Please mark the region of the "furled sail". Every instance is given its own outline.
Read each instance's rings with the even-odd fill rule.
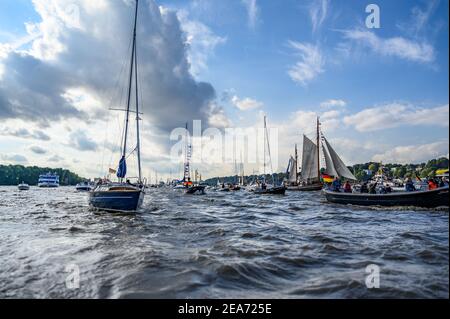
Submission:
[[[123,156],[120,161],[117,173],[117,177],[120,178],[125,178],[127,173],[127,167],[126,160],[125,156]]]
[[[292,157],[291,157],[289,162],[288,175],[288,181],[292,183],[296,183],[297,181],[297,161]]]
[[[342,177],[351,180],[357,180],[355,176],[351,172],[337,154],[331,146],[325,137],[323,139],[325,143],[323,147],[324,154],[326,163],[326,174],[328,174],[337,177]]]
[[[302,164],[302,170],[301,175],[303,180],[319,179],[318,172],[318,157],[317,159],[318,148],[309,138],[304,135],[303,147]]]

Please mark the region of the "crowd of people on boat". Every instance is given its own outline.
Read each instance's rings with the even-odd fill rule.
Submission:
[[[388,183],[380,183],[376,181],[369,183],[367,180],[360,185],[359,189],[359,193],[366,194],[388,194],[393,192],[392,186]],[[336,177],[328,188],[335,192],[354,193],[354,186],[347,180],[343,185],[340,178]],[[443,177],[439,178],[428,178],[421,182],[425,184],[428,190],[432,190],[444,187],[449,186],[449,182],[447,178]],[[417,191],[415,184],[411,178],[406,178],[404,185],[404,191],[409,192]]]

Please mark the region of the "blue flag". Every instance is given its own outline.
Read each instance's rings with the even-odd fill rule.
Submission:
[[[120,161],[118,170],[117,175],[118,178],[125,178],[125,177],[127,173],[127,168],[126,161],[125,157],[122,157],[122,159]]]

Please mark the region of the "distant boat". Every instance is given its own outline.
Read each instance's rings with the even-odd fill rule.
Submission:
[[[128,94],[126,110],[122,110],[126,113],[123,138],[121,147],[122,153],[118,168],[116,172],[119,182],[115,183],[109,182],[99,182],[93,190],[89,194],[89,203],[92,208],[97,209],[114,212],[137,212],[143,203],[145,186],[142,179],[139,120],[140,122],[139,102],[137,56],[137,24],[139,1],[136,0],[134,19],[133,39],[128,88]],[[138,174],[137,183],[133,184],[127,178],[127,165],[126,161],[127,157],[128,136],[129,130],[130,113],[136,113],[136,130],[137,144],[133,151],[137,153],[138,167]],[[133,81],[133,75],[135,83],[135,110],[131,111],[131,97]]]
[[[92,183],[88,182],[83,182],[76,185],[76,190],[81,192],[85,191],[86,192],[91,191],[94,185]]]
[[[273,169],[271,167],[272,179],[273,185],[268,185],[265,180],[266,174],[266,141],[267,143],[267,148],[269,156],[270,163],[272,163],[271,159],[270,146],[269,137],[268,139],[267,120],[265,115],[264,120],[264,169],[263,180],[257,184],[257,187],[253,189],[253,193],[260,195],[284,195],[286,191],[286,186],[275,186],[275,181],[273,173]]]
[[[397,192],[386,194],[369,194],[336,192],[329,190],[323,190],[324,193],[328,201],[334,203],[347,205],[370,206],[411,206],[428,208],[445,207],[449,207],[449,187],[445,186],[434,190],[406,192]]]
[[[195,185],[192,181],[191,174],[190,161],[192,153],[192,146],[190,143],[189,138],[188,125],[186,122],[186,126],[185,149],[185,155],[184,172],[184,176],[181,182],[184,188],[186,194],[191,195],[197,194],[201,195],[205,194],[206,186],[204,185]]]
[[[59,187],[59,176],[55,174],[53,174],[49,172],[50,173],[44,174],[39,176],[38,185],[38,187],[43,188],[55,188]]]
[[[26,191],[30,189],[30,186],[24,182],[22,182],[22,183],[18,185],[18,189],[21,191]]]

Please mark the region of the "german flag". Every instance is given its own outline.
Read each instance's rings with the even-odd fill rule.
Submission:
[[[323,182],[328,183],[332,183],[334,180],[335,179],[331,176],[327,174],[322,174],[322,178]]]

